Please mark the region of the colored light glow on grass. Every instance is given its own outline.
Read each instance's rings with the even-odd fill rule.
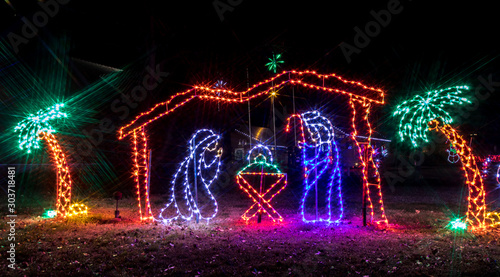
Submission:
[[[189,153],[173,176],[170,201],[161,210],[158,221],[168,223],[176,219],[181,218],[185,220],[190,220],[196,215],[201,219],[209,220],[215,217],[218,211],[218,204],[210,189],[211,184],[218,178],[220,170],[222,150],[219,146],[220,136],[209,129],[200,129],[194,133],[188,143],[189,149]],[[203,193],[207,203],[200,204],[197,199],[196,190],[199,194]],[[173,208],[174,209],[173,216],[167,213]],[[182,190],[182,199],[176,194]],[[201,187],[200,189],[193,187],[195,186]]]
[[[298,144],[301,150],[304,176],[304,191],[300,208],[303,222],[318,222],[337,223],[343,218],[343,207],[341,183],[341,173],[339,163],[339,152],[336,143],[334,139],[335,135],[331,122],[317,111],[313,111],[290,116],[287,121],[286,132],[290,131],[292,119],[296,117],[299,121],[301,139]],[[309,193],[315,192],[313,191],[318,188],[318,193],[326,206],[327,210],[326,215],[324,214],[313,220],[307,218],[306,214],[306,210],[310,205],[306,204]],[[332,216],[332,197],[336,197],[338,202],[338,210],[334,219]],[[336,194],[333,194],[333,189],[334,183],[336,188]],[[312,204],[316,205],[316,201]],[[319,193],[320,188],[322,192]]]

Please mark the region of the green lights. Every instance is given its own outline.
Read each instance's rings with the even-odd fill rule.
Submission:
[[[467,103],[472,103],[467,99],[459,96],[463,90],[468,90],[468,86],[457,86],[444,89],[427,92],[424,96],[418,95],[409,100],[405,101],[397,107],[393,115],[394,116],[399,116],[400,119],[398,131],[401,141],[404,141],[406,137],[411,140],[412,143],[415,148],[420,140],[428,142],[427,134],[428,128],[427,123],[437,118],[441,118],[445,124],[451,124],[453,120],[450,114],[445,110],[447,106],[460,105]]]
[[[466,222],[461,221],[461,219],[459,218],[456,219],[451,221],[449,224],[451,230],[466,230],[467,228],[467,226]]]
[[[45,210],[45,211],[42,216],[44,218],[52,218],[56,217],[57,213],[55,210]]]
[[[279,65],[284,63],[285,62],[281,60],[281,54],[276,54],[278,55],[273,54],[272,58],[269,58],[269,61],[271,61],[264,65],[267,66],[269,71],[271,71],[275,74]]]
[[[55,132],[55,129],[47,122],[56,118],[67,117],[67,114],[60,111],[60,109],[64,107],[64,104],[57,104],[53,106],[46,109],[39,110],[36,114],[31,114],[25,119],[18,123],[16,127],[14,128],[14,132],[19,131],[19,147],[21,150],[26,149],[29,154],[32,148],[39,149],[39,143],[40,139],[39,135],[42,133],[50,134]]]

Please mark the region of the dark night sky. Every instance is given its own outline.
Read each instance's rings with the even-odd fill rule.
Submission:
[[[498,50],[496,9],[488,2],[460,3],[449,1],[437,4],[432,1],[369,1],[310,1],[306,2],[276,1],[231,1],[235,6],[224,12],[222,22],[212,1],[73,1],[59,6],[59,10],[39,32],[38,36],[19,46],[20,51],[17,55],[27,63],[36,60],[38,52],[34,50],[42,41],[65,34],[71,42],[70,57],[119,68],[135,63],[161,64],[171,75],[165,90],[156,92],[158,100],[164,100],[171,90],[184,89],[183,85],[205,82],[219,76],[230,80],[232,86],[237,87],[245,83],[245,71],[248,67],[253,82],[268,76],[264,65],[272,52],[282,52],[286,63],[283,69],[312,69],[321,72],[337,72],[348,78],[360,80],[387,89],[388,107],[392,107],[399,99],[420,91],[464,83],[474,87],[478,85],[478,77],[492,75],[493,81],[498,73]],[[342,42],[354,45],[355,27],[363,29],[374,20],[371,11],[387,10],[395,2],[400,12],[391,15],[390,22],[378,32],[360,52],[349,56],[353,60],[348,63],[340,47]],[[21,16],[31,19],[41,9],[37,1],[13,1],[15,12],[4,2],[0,3],[3,37],[12,32],[20,35],[22,25]],[[219,0],[220,5],[226,5],[226,0]]]
[[[39,57],[37,47],[54,37],[67,36],[71,45],[69,52],[71,58],[119,68],[135,64],[159,64],[170,75],[153,96],[132,112],[132,116],[190,85],[211,81],[223,77],[234,88],[244,88],[246,84],[246,68],[250,73],[250,83],[256,82],[270,76],[264,65],[273,51],[282,53],[285,61],[283,69],[313,70],[326,73],[338,73],[345,77],[383,88],[387,91],[387,105],[377,111],[378,129],[388,137],[392,138],[396,127],[390,116],[397,102],[418,92],[466,83],[474,89],[481,84],[478,78],[500,80],[498,26],[498,11],[492,2],[480,1],[461,3],[454,1],[399,1],[398,14],[392,14],[390,22],[379,30],[359,53],[349,56],[353,60],[348,63],[340,47],[342,42],[354,45],[355,27],[362,29],[374,19],[370,11],[380,12],[397,1],[227,1],[139,1],[97,0],[79,1],[73,0],[59,6],[59,10],[39,32],[38,36],[19,46],[18,58],[28,65],[35,64]],[[478,133],[479,151],[490,154],[500,138],[499,95],[495,90],[488,99],[479,102],[479,107],[471,112],[471,116],[461,120],[463,131]],[[11,0],[15,12],[4,1],[0,2],[1,37],[6,38],[9,33],[21,34],[22,16],[32,20],[34,14],[42,9],[37,1]],[[223,22],[214,7],[213,2],[238,4],[225,13]],[[98,115],[102,117],[110,113],[107,105]],[[88,73],[87,80],[77,80],[83,84],[93,81]]]

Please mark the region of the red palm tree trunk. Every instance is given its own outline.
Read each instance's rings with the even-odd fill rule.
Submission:
[[[65,155],[62,150],[57,140],[53,134],[42,133],[42,138],[48,143],[50,147],[50,151],[53,157],[57,170],[57,197],[56,206],[57,216],[67,217],[70,207],[71,195],[72,183],[70,174],[69,169]]]
[[[468,207],[466,217],[467,222],[473,229],[484,228],[486,227],[485,222],[486,210],[484,185],[480,169],[477,164],[476,158],[472,152],[472,149],[467,145],[467,141],[460,135],[459,135],[455,129],[448,124],[443,124],[437,120],[433,120],[429,122],[430,130],[435,130],[444,134],[453,146],[460,157],[462,164],[462,168],[465,175],[469,193],[468,196]]]

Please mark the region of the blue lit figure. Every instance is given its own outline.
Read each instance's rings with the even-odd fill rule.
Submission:
[[[341,173],[339,165],[339,152],[334,137],[334,131],[331,122],[317,111],[312,111],[298,115],[294,115],[288,120],[287,132],[290,128],[290,119],[294,117],[300,118],[302,138],[299,142],[299,147],[302,153],[302,160],[304,171],[304,193],[301,202],[301,211],[303,222],[316,222],[339,223],[343,216],[343,206],[341,184]],[[337,207],[338,211],[334,217],[332,214],[332,199],[338,199],[333,203],[338,203]],[[317,214],[311,219],[310,213],[306,212],[312,206]],[[320,203],[326,205],[326,212],[317,208]],[[333,191],[335,186],[336,192]]]
[[[218,207],[217,202],[210,190],[210,186],[218,177],[220,171],[222,148],[219,148],[219,144],[220,136],[216,134],[211,130],[205,129],[200,129],[193,135],[189,141],[189,154],[180,165],[173,177],[171,184],[171,198],[168,204],[161,210],[158,221],[166,223],[179,218],[186,220],[191,220],[194,216],[208,221],[217,215]],[[200,202],[204,202],[201,206]],[[199,209],[202,206],[203,210]]]

